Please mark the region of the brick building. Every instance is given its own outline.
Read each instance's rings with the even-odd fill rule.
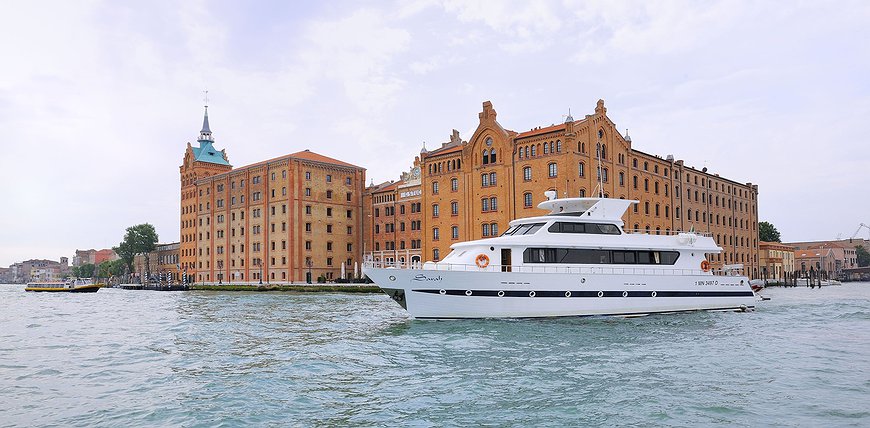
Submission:
[[[496,118],[496,112],[490,102],[484,102],[478,125],[469,141],[463,141],[455,130],[448,141],[436,150],[422,150],[420,159],[423,214],[422,252],[424,260],[438,260],[446,255],[452,243],[495,236],[504,231],[512,219],[546,214],[535,206],[544,199],[543,191],[554,190],[560,197],[599,196],[640,200],[624,217],[626,228],[639,232],[659,234],[691,229],[709,233],[724,250],[722,254],[709,256],[712,266],[743,263],[745,275],[759,277],[757,214],[757,185],[740,183],[685,165],[683,161],[648,154],[633,148],[631,138],[620,133],[607,115],[603,100],[599,100],[593,114],[576,121],[569,115],[564,123],[518,132],[503,128]]]
[[[328,279],[339,278],[342,264],[349,268],[362,259],[362,204],[365,176],[363,168],[306,150],[235,169],[230,165],[225,151],[215,149],[206,109],[197,148],[188,143],[180,171],[181,181],[181,233],[179,249],[182,274],[198,282],[284,282],[312,280],[322,276]]]
[[[365,223],[364,249],[366,257],[379,261],[404,265],[410,263],[418,263],[422,261],[421,245],[422,211],[422,197],[419,158],[416,159],[410,171],[403,173],[399,181],[391,181],[367,187],[365,197]]]

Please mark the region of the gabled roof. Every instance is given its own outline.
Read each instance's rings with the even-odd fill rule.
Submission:
[[[203,140],[199,140],[200,147],[192,147],[195,161],[207,162],[222,165],[230,165],[223,156],[223,152],[216,150],[211,141]]]
[[[303,159],[313,161],[332,164],[350,167],[355,168],[360,168],[358,166],[331,158],[311,151],[307,149],[306,150],[295,153],[288,155],[291,157]]]

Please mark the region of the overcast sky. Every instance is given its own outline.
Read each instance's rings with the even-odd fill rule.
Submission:
[[[503,127],[519,131],[563,121],[569,107],[576,119],[591,113],[600,97],[620,130],[628,128],[636,149],[663,156],[671,154],[689,164],[737,181],[759,184],[759,220],[774,222],[786,240],[820,240],[851,236],[861,222],[870,224],[868,125],[870,110],[870,2],[708,1],[571,1],[534,3],[529,1],[289,2],[177,1],[21,1],[3,2],[0,32],[0,267],[31,258],[72,257],[74,250],[117,246],[127,226],[147,222],[156,226],[161,243],[179,240],[179,168],[187,142],[195,142],[202,121],[203,89],[209,89],[210,121],[218,149],[226,148],[231,164],[239,166],[306,149],[362,166],[376,183],[395,178],[409,167],[424,142],[431,149],[446,141],[455,127],[466,140],[476,127],[482,101],[491,100]]]

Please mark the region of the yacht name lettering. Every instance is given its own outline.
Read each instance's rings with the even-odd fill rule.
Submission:
[[[414,281],[442,281],[443,278],[441,276],[429,277],[423,274],[418,274],[411,279]]]

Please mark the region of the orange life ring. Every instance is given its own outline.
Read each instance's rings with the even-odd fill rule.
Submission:
[[[476,265],[480,268],[486,268],[488,265],[490,261],[488,256],[484,254],[480,254],[476,257],[475,261]]]
[[[701,268],[704,272],[708,272],[710,269],[710,265],[709,261],[705,260],[701,262]]]

